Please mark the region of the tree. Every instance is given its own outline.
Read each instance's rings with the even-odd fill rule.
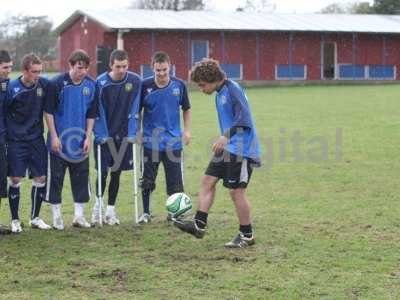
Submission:
[[[361,2],[359,3],[357,2],[349,6],[349,13],[354,14],[370,14],[374,13],[374,9],[373,8],[370,4],[369,2]]]
[[[240,11],[259,12],[271,12],[275,10],[276,9],[276,5],[269,0],[245,0],[245,2],[236,9],[236,11]]]
[[[50,22],[46,16],[41,16],[37,17],[31,16],[15,16],[17,17],[12,17],[6,20],[0,25],[1,31],[0,35],[1,39],[0,40],[2,47],[10,52],[13,57],[15,65],[18,68],[21,58],[26,54],[32,52],[43,58],[44,57],[54,53],[57,42],[57,38],[51,30],[52,28],[52,22]]]
[[[343,5],[339,3],[334,3],[330,4],[321,10],[320,12],[326,14],[345,14],[346,12],[346,7]]]
[[[374,0],[374,4],[373,6],[375,13],[380,14],[400,14],[400,1],[398,0]]]
[[[131,8],[140,9],[147,9],[154,10],[158,9],[163,10],[173,10],[177,11],[184,10],[203,10],[205,7],[203,0],[136,0],[132,3]]]
[[[320,11],[321,13],[332,14],[369,14],[374,12],[373,8],[374,7],[370,6],[369,2],[350,2],[348,3],[343,3],[345,4],[337,3],[333,3],[327,6]]]

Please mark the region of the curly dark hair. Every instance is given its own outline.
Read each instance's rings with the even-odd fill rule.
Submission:
[[[218,61],[213,59],[206,59],[206,58],[201,61],[197,63],[192,67],[190,75],[192,81],[196,83],[203,82],[209,83],[213,83],[221,81],[225,79],[227,74],[222,70]]]

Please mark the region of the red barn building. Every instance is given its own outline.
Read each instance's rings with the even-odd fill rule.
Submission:
[[[150,75],[149,61],[153,52],[159,50],[166,51],[171,56],[174,74],[183,79],[188,79],[188,71],[194,63],[204,57],[210,57],[219,60],[229,77],[239,80],[251,81],[300,80],[314,81],[335,80],[400,80],[400,76],[397,71],[400,67],[400,17],[383,15],[338,15],[316,14],[265,14],[238,12],[186,11],[128,10],[113,11],[77,11],[55,29],[59,36],[61,70],[68,69],[67,58],[73,50],[80,48],[86,50],[97,63],[97,67],[90,70],[93,77],[107,69],[109,51],[116,48],[128,50],[130,58],[130,68],[143,76]]]

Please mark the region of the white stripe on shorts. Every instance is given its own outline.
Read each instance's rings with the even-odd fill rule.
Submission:
[[[240,177],[240,181],[238,182],[242,182],[247,183],[248,181],[248,161],[247,159],[243,159],[241,167]]]

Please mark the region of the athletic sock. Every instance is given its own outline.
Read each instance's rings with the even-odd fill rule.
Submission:
[[[53,204],[51,205],[52,209],[53,219],[56,219],[61,217],[61,204]]]
[[[195,215],[194,220],[198,228],[203,229],[206,227],[207,223],[208,213],[204,212],[198,210]]]
[[[75,217],[83,217],[84,215],[84,211],[85,203],[74,203],[74,213]]]
[[[150,214],[150,199],[151,191],[148,189],[144,189],[146,190],[142,190],[142,198],[143,208],[143,212],[147,214]]]
[[[247,224],[249,225],[241,225],[239,226],[239,230],[243,235],[244,236],[248,238],[251,238],[253,235],[252,231],[252,227],[251,224]]]
[[[32,184],[31,197],[31,217],[32,221],[35,218],[39,216],[40,211],[43,199],[45,198],[46,190],[46,184],[44,183],[39,183],[33,182]]]
[[[15,184],[17,185],[10,185],[9,188],[9,202],[12,220],[19,219],[19,215],[18,213],[19,209],[20,195],[20,184]]]
[[[111,216],[115,214],[115,206],[111,205],[107,205],[106,212],[106,214],[107,216]]]

